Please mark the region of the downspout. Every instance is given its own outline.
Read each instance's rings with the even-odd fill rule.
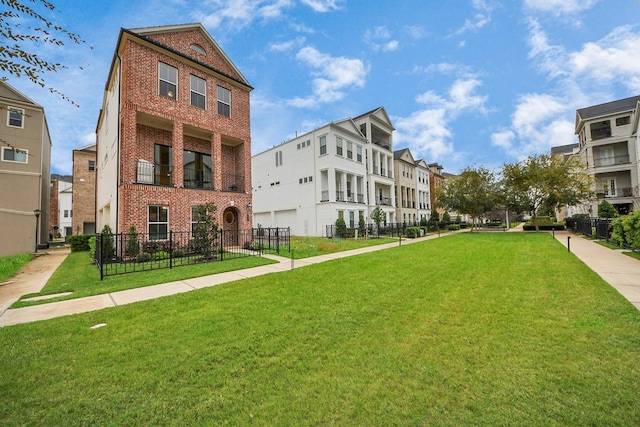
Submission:
[[[118,83],[118,96],[117,109],[118,113],[117,134],[117,148],[118,154],[117,158],[116,171],[116,219],[114,232],[119,233],[119,208],[120,190],[121,180],[120,173],[121,151],[121,143],[120,139],[121,131],[121,99],[122,77],[122,62],[118,51],[116,49],[116,55],[118,59],[119,80]]]

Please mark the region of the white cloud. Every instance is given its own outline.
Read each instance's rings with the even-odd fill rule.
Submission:
[[[194,14],[195,18],[207,28],[216,28],[223,26],[237,30],[244,28],[251,24],[255,20],[269,20],[281,18],[284,10],[294,6],[294,0],[229,0],[224,2],[216,1],[212,10],[205,12],[198,12]]]
[[[301,0],[303,4],[305,4],[310,7],[316,12],[328,12],[338,10],[340,9],[340,4],[344,0]]]
[[[524,3],[525,7],[536,11],[548,13],[555,15],[570,14],[574,14],[592,7],[596,4],[598,0],[525,0]]]
[[[305,37],[300,37],[295,39],[279,43],[269,43],[269,50],[279,52],[287,52],[292,50],[302,45],[305,41]]]
[[[397,50],[400,43],[396,40],[391,40],[391,34],[388,29],[384,26],[379,26],[372,29],[367,29],[365,33],[363,38],[365,42],[369,45],[376,51],[388,52]]]
[[[465,112],[484,112],[487,96],[480,96],[475,93],[476,89],[481,85],[481,81],[474,77],[456,80],[448,90],[446,96],[441,95],[433,91],[428,91],[416,97],[416,102],[424,106],[423,109],[413,112],[410,116],[397,118],[393,121],[397,129],[394,139],[397,145],[409,147],[416,157],[422,157],[427,158],[431,161],[441,161],[446,158],[449,162],[453,157],[463,155],[454,150],[452,126],[452,122],[461,114]]]
[[[359,88],[364,86],[369,69],[360,59],[343,57],[333,57],[329,54],[323,53],[312,47],[305,47],[300,49],[296,57],[303,64],[313,69],[313,95],[305,98],[296,97],[288,102],[295,107],[307,108],[319,104],[333,102],[342,99],[346,91],[352,88]]]
[[[453,35],[460,35],[470,31],[476,31],[482,28],[491,22],[491,16],[493,8],[486,0],[472,0],[472,7],[477,11],[472,19],[465,19],[465,24],[453,33]]]
[[[530,19],[529,24],[530,35],[528,41],[530,47],[529,58],[548,79],[556,81],[549,94],[532,93],[521,96],[517,101],[510,125],[507,129],[499,129],[492,136],[492,144],[503,149],[506,153],[516,158],[521,158],[534,153],[549,152],[550,147],[575,143],[574,128],[575,109],[602,102],[608,98],[621,85],[626,87],[630,94],[637,93],[640,89],[640,59],[637,54],[640,49],[640,34],[636,27],[626,26],[616,28],[602,39],[584,44],[579,50],[571,52],[562,46],[551,43],[539,22]],[[547,5],[556,3],[547,0]]]

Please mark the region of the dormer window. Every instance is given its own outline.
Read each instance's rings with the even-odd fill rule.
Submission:
[[[204,48],[197,44],[191,44],[190,47],[192,50],[202,55],[206,55]]]

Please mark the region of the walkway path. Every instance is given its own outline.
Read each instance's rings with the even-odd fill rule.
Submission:
[[[272,255],[263,255],[279,262],[278,263],[241,270],[105,294],[9,310],[6,309],[24,294],[39,292],[69,251],[50,251],[49,255],[42,256],[28,264],[26,274],[17,275],[13,282],[0,286],[0,327],[80,313],[152,299],[266,274],[288,270],[344,257],[386,249],[397,246],[398,242],[390,243],[296,260]],[[640,310],[640,261],[604,247],[594,242],[575,234],[564,231],[555,233],[556,239],[566,246],[570,241],[570,251],[615,288]],[[402,246],[440,237],[437,235],[430,235],[422,238],[402,240]],[[455,232],[447,232],[443,237],[468,230],[462,230]]]

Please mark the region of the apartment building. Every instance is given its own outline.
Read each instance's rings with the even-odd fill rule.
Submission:
[[[96,234],[96,144],[92,144],[75,150],[74,149],[72,154],[73,164],[73,188],[72,209],[74,214],[72,220],[72,234]]]
[[[436,210],[440,216],[440,220],[445,211],[442,207],[437,207],[436,196],[438,189],[444,185],[445,178],[443,174],[443,166],[437,163],[428,163],[429,172],[429,176],[430,198],[431,202],[432,210]]]
[[[126,232],[130,226],[135,226],[138,232],[149,232],[151,239],[165,239],[169,231],[188,231],[196,220],[196,205],[213,202],[218,209],[214,215],[221,228],[228,231],[251,228],[251,184],[250,84],[200,23],[131,29],[121,29],[106,84],[102,106],[97,125],[96,227],[99,233],[106,223],[116,232]]]
[[[409,148],[394,151],[394,162],[396,193],[396,216],[399,222],[414,224],[420,222],[423,218],[427,221],[430,217],[431,204],[429,171],[429,166],[423,159],[415,160]]]
[[[253,213],[254,227],[291,227],[291,234],[309,236],[326,236],[326,226],[333,225],[338,218],[344,219],[348,227],[357,227],[360,214],[369,222],[372,211],[379,206],[385,213],[387,222],[395,222],[392,138],[393,126],[384,108],[380,107],[357,117],[332,122],[258,154],[252,157],[253,189]]]
[[[37,246],[46,246],[48,242],[49,214],[51,141],[44,109],[4,81],[0,80],[0,122],[0,237],[0,256],[34,251]]]
[[[596,198],[587,203],[586,211],[592,216],[597,215],[597,207],[601,200],[607,199],[622,215],[640,208],[640,197],[639,184],[640,176],[638,138],[638,107],[640,103],[640,96],[627,98],[576,110],[575,133],[578,137],[579,154],[585,163],[588,174],[594,178]]]

